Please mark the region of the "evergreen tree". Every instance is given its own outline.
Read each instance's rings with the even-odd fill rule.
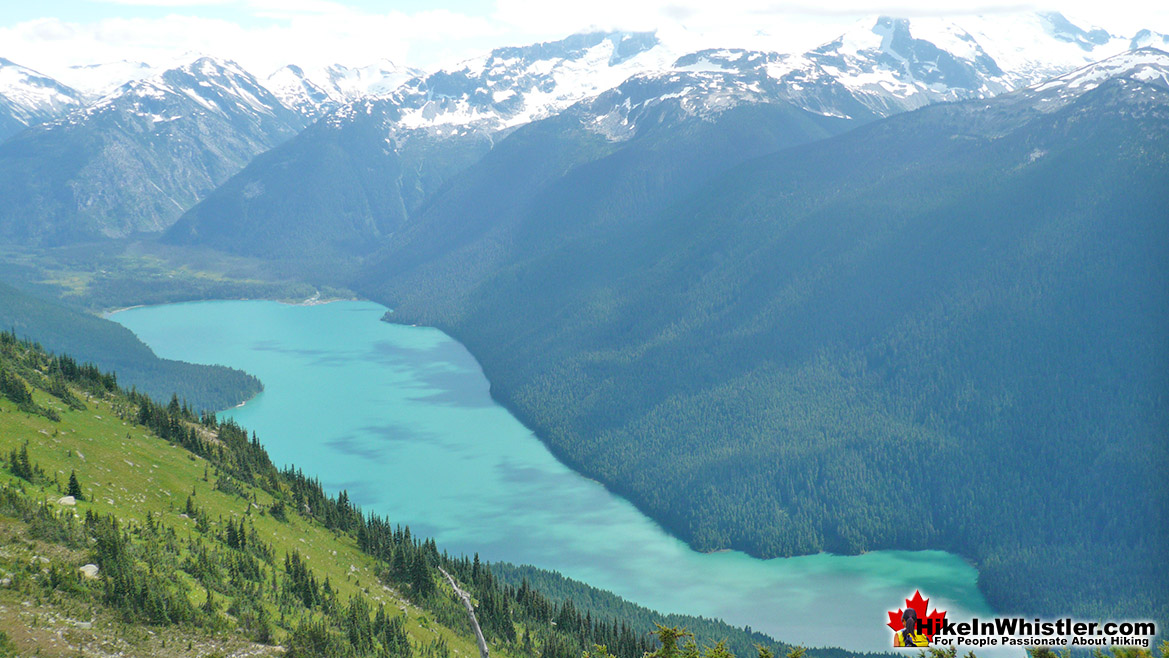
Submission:
[[[34,469],[31,463],[28,453],[28,446],[25,442],[19,451],[13,450],[10,455],[10,469],[13,474],[30,482],[34,482]]]
[[[67,495],[73,497],[77,500],[84,500],[81,486],[74,470],[71,473],[67,489]]]
[[[693,635],[685,629],[678,627],[669,627],[655,623],[657,630],[651,633],[657,636],[662,646],[653,653],[647,654],[647,658],[678,658],[679,654],[679,650],[677,646],[679,640],[684,637],[690,637]]]

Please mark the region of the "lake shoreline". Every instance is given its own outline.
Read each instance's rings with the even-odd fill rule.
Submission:
[[[498,400],[477,359],[460,342],[438,329],[377,321],[388,309],[369,301],[309,305],[252,301],[181,303],[135,309],[116,318],[166,358],[233,363],[270,383],[261,399],[224,412],[258,434],[276,463],[306,465],[333,492],[343,489],[367,509],[408,524],[421,536],[433,536],[444,549],[553,570],[651,609],[725,619],[805,646],[841,646],[860,651],[887,651],[888,639],[879,624],[818,629],[826,615],[859,620],[898,606],[922,582],[913,574],[928,573],[928,594],[983,614],[988,608],[976,585],[978,575],[961,556],[937,551],[877,551],[851,556],[827,554],[761,559],[732,549],[698,552],[618,493],[565,464],[523,421]]]

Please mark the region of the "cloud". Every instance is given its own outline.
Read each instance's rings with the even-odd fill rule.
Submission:
[[[275,16],[289,16],[305,14],[353,14],[345,5],[329,0],[248,0],[246,4],[247,8],[257,15],[266,17]]]
[[[0,43],[4,44],[6,57],[53,75],[71,65],[101,63],[120,60],[145,61],[153,65],[167,65],[193,53],[212,54],[234,60],[262,75],[291,62],[307,66],[322,66],[338,62],[359,66],[384,58],[400,63],[407,60],[435,62],[470,56],[501,36],[498,28],[484,17],[474,17],[443,10],[373,14],[355,11],[328,0],[249,0],[248,6],[253,16],[269,19],[248,27],[231,20],[179,13],[158,17],[108,18],[92,22],[75,22],[54,18],[38,19],[0,28]]]
[[[239,0],[88,0],[91,2],[103,4],[146,7],[161,7],[166,8],[189,7],[217,6],[222,5],[236,4]]]
[[[544,0],[496,0],[490,8],[473,13],[440,8],[412,11],[369,11],[355,8],[343,0],[89,0],[107,16],[90,22],[52,16],[4,26],[0,16],[0,39],[6,57],[52,74],[72,64],[90,64],[126,59],[165,65],[189,53],[204,53],[231,58],[262,75],[290,62],[309,67],[338,63],[360,66],[384,58],[429,70],[483,53],[494,47],[558,39],[585,29],[657,30],[678,47],[735,46],[792,52],[808,49],[835,37],[859,18],[879,13],[914,16],[939,15],[935,0],[720,0],[716,4],[705,0],[591,0],[581,3],[551,3]],[[1104,7],[1094,0],[1035,0],[1034,8],[1061,10],[1080,24],[1101,24],[1119,33],[1130,34],[1143,27],[1169,32],[1169,8],[1153,8],[1138,0],[1113,0]],[[1014,0],[960,0],[946,4],[945,14],[998,12],[1033,6]],[[169,16],[145,15],[145,7],[173,9]]]

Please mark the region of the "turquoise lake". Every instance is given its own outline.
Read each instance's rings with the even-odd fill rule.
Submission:
[[[256,433],[278,465],[292,464],[317,477],[332,493],[346,488],[355,502],[436,539],[441,549],[556,570],[657,610],[719,617],[737,626],[747,625],[789,642],[888,652],[892,640],[885,611],[897,609],[918,588],[954,620],[991,612],[975,585],[978,572],[958,556],[942,552],[879,551],[859,556],[819,555],[762,561],[737,552],[695,553],[627,502],[558,462],[535,436],[489,396],[489,384],[474,358],[456,341],[432,328],[392,325],[379,320],[386,308],[370,302],[339,302],[305,307],[264,301],[220,301],[135,308],[111,315],[165,358],[238,367],[262,379],[265,391],[241,407],[225,412]]]

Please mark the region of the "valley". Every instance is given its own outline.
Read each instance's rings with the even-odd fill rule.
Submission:
[[[1044,7],[973,14],[820,16],[804,40],[773,14],[732,37],[696,32],[681,12],[655,29],[589,29],[443,45],[461,57],[423,65],[398,47],[427,32],[380,42],[359,62],[349,49],[268,51],[228,37],[205,53],[160,46],[119,61],[84,54],[46,57],[11,31],[16,54],[0,57],[0,316],[4,455],[9,457],[0,521],[13,590],[0,585],[0,630],[18,620],[92,617],[107,633],[62,647],[67,629],[16,638],[21,646],[160,652],[154,633],[167,625],[191,636],[189,652],[442,658],[477,652],[463,613],[474,609],[492,650],[508,658],[719,658],[808,654],[828,658],[886,650],[898,604],[919,589],[954,615],[1169,620],[1169,487],[1169,342],[1169,35],[1149,12],[1108,30]],[[186,452],[222,494],[212,515],[155,503],[201,486],[187,463],[167,461],[182,476],[159,489],[153,475],[123,493],[153,510],[146,516],[116,495],[83,500],[75,518],[54,501],[73,470],[87,480],[160,445]],[[299,529],[367,556],[362,577],[329,563],[325,589],[300,560],[242,546],[241,515],[284,548],[318,540],[281,533],[288,504]],[[319,38],[365,23],[342,1],[288,10],[320,12]],[[101,434],[100,463],[76,463],[73,432]],[[73,572],[82,559],[116,565],[92,583]],[[674,652],[673,625],[693,630],[700,642]],[[150,12],[135,3],[91,3],[93,12]],[[258,12],[253,6],[196,6],[178,12]],[[195,647],[217,628],[239,642]],[[252,18],[273,28],[288,20],[277,12]],[[156,589],[144,575],[166,566]]]
[[[716,618],[807,646],[840,646],[848,650],[881,651],[887,642],[886,628],[863,620],[878,619],[887,600],[896,603],[918,587],[933,594],[938,605],[965,616],[990,613],[976,587],[977,573],[960,557],[936,551],[881,551],[858,556],[815,555],[788,559],[759,560],[737,552],[696,553],[626,502],[560,464],[532,434],[489,397],[488,384],[474,359],[460,345],[432,329],[380,323],[384,308],[372,303],[340,302],[317,306],[291,306],[268,302],[208,302],[132,309],[111,316],[141,337],[161,356],[198,363],[230,363],[262,378],[265,392],[225,415],[256,431],[276,463],[303,467],[333,493],[345,490],[356,505],[404,522],[451,551],[556,571],[655,610]]]

